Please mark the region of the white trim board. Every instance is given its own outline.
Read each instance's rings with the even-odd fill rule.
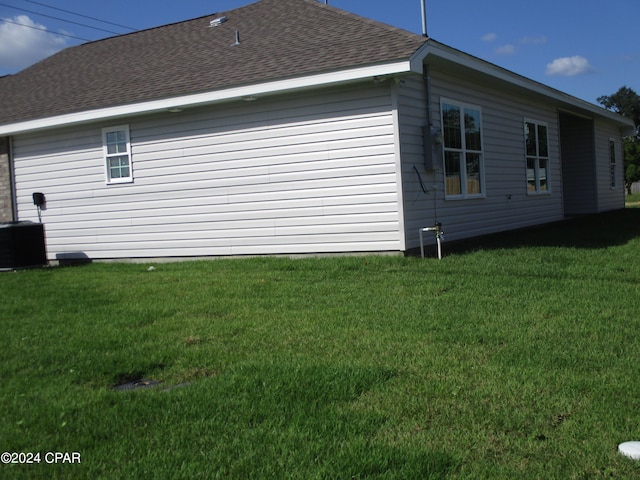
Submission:
[[[107,120],[111,121],[138,114],[143,114],[202,106],[237,99],[256,97],[269,94],[286,93],[296,90],[347,83],[375,77],[411,73],[412,63],[408,59],[391,63],[371,65],[345,70],[322,73],[308,76],[284,79],[250,85],[234,87],[197,94],[181,96],[138,103],[97,109],[16,123],[0,126],[0,136],[24,133],[58,127],[82,124],[102,120]]]

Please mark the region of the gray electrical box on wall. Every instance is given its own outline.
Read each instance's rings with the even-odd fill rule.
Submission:
[[[442,142],[442,138],[441,131],[435,127],[425,126],[423,128],[423,135],[424,155],[425,163],[424,161],[425,170],[430,171],[441,170],[442,168],[441,146]]]

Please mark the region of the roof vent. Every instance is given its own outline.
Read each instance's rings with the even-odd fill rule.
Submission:
[[[240,44],[240,34],[238,30],[236,30],[235,33],[235,43],[230,46],[239,46]]]
[[[228,20],[228,17],[226,16],[221,16],[223,17],[216,18],[210,21],[210,27],[216,27],[220,25]]]

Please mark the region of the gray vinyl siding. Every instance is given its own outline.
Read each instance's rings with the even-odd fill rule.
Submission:
[[[597,211],[600,212],[624,208],[625,199],[624,176],[624,158],[622,142],[620,130],[610,123],[597,119],[595,122],[596,129],[595,142],[596,164],[596,177],[598,193],[598,200]],[[611,139],[615,140],[616,152],[616,185],[612,188],[611,183],[609,141]]]
[[[403,179],[405,191],[405,223],[408,249],[418,246],[418,228],[432,225],[437,221],[442,223],[446,239],[455,240],[556,221],[563,218],[562,186],[557,108],[536,98],[530,99],[474,80],[454,76],[432,69],[430,73],[430,109],[434,126],[440,127],[440,100],[444,98],[480,107],[482,112],[485,194],[483,198],[465,199],[445,199],[443,170],[427,173],[422,166],[423,157],[417,153],[403,156]],[[533,195],[527,193],[524,133],[525,118],[545,123],[548,127],[550,159],[550,193]],[[411,113],[403,114],[405,134],[416,140],[427,120],[413,108]],[[412,88],[402,90],[406,98],[401,104],[420,103],[424,97],[424,85],[412,84]],[[413,165],[420,171],[429,193],[422,194]],[[433,237],[427,234],[428,241],[433,242]]]
[[[403,206],[406,249],[416,248],[418,228],[434,224],[433,194],[439,194],[433,190],[434,184],[433,174],[424,170],[424,149],[423,128],[427,122],[425,102],[426,91],[423,79],[418,76],[406,77],[396,90],[398,98],[398,115],[400,146],[403,199]],[[430,193],[425,194],[419,181]]]
[[[394,139],[394,119],[388,85],[375,86],[368,84],[334,90],[230,104],[55,131],[15,137],[14,141],[18,216],[21,220],[38,219],[30,197],[35,190],[45,193],[48,203],[43,213],[49,258],[80,254],[94,259],[374,251],[395,251],[402,250],[398,209],[397,145]],[[102,151],[101,128],[126,124],[130,127],[134,183],[107,186]]]
[[[594,123],[592,119],[579,117],[563,112],[559,116],[563,141],[561,152],[562,156],[562,168],[564,184],[564,207],[566,215],[576,215],[593,213],[597,211],[598,196],[595,160]]]

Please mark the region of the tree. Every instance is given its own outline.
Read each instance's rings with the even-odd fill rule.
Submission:
[[[597,101],[606,109],[613,111],[633,120],[636,126],[636,135],[623,138],[625,185],[627,193],[631,193],[631,185],[635,182],[640,181],[640,97],[635,91],[630,88],[624,86],[612,95],[598,97]]]
[[[635,91],[623,85],[617,92],[610,96],[601,96],[596,99],[604,108],[615,112],[633,120],[636,126],[640,126],[640,97]]]

